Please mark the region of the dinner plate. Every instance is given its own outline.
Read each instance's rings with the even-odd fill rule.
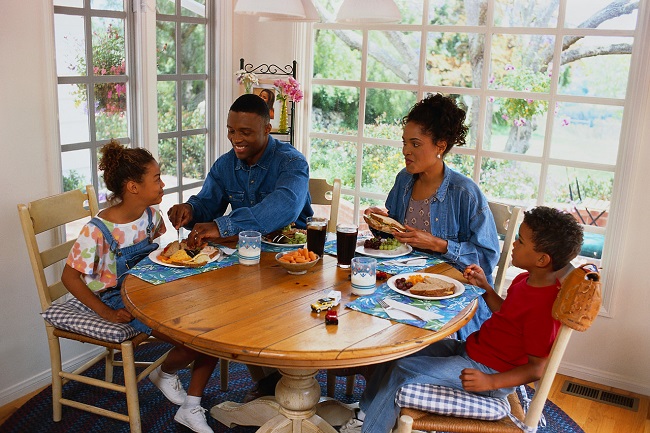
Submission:
[[[355,250],[355,252],[364,255],[371,257],[378,258],[392,258],[399,257],[407,255],[412,252],[413,248],[408,244],[404,244],[397,248],[393,250],[380,250],[376,249],[366,248],[361,243]]]
[[[178,268],[187,268],[187,266],[177,265],[163,262],[158,259],[158,256],[163,252],[164,248],[160,248],[151,252],[148,257],[155,263],[165,266],[169,267]],[[210,259],[209,259],[208,263],[214,262],[216,260],[222,255],[221,250],[218,251],[220,252]]]
[[[462,294],[465,290],[465,285],[454,279],[443,275],[431,273],[426,273],[414,272],[412,273],[405,273],[396,275],[387,280],[388,287],[396,292],[412,298],[427,300],[438,300],[456,297]],[[418,275],[434,277],[454,284],[456,287],[454,294],[440,297],[436,297],[417,295],[412,294],[408,291],[404,291],[397,288],[394,281],[399,278],[403,278],[408,279],[408,277],[413,275]]]
[[[302,247],[306,245],[306,241],[305,243],[298,243],[294,244],[284,243],[285,244],[271,242],[266,240],[262,237],[262,243],[273,246],[282,247]]]

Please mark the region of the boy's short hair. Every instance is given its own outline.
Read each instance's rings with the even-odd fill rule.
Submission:
[[[255,94],[243,94],[234,101],[230,108],[230,111],[234,112],[253,113],[259,115],[266,123],[270,122],[270,115],[269,108],[264,100],[259,96]]]
[[[549,255],[552,262],[552,269],[556,271],[564,267],[577,256],[581,249],[583,241],[583,228],[571,214],[552,208],[543,206],[539,206],[524,212],[524,217],[523,222],[532,230],[532,239],[535,251]]]

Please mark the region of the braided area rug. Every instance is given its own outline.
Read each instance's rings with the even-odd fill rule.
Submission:
[[[52,408],[51,387],[48,387],[28,401],[5,422],[0,427],[0,433],[129,433],[129,427],[127,423],[96,415],[64,406],[62,419],[59,423],[52,422]],[[187,433],[191,431],[173,420],[177,406],[168,401],[156,387],[146,378],[139,383],[139,397],[143,432],[160,433]],[[213,406],[224,401],[241,402],[253,383],[245,365],[231,361],[229,371],[229,390],[225,392],[220,391],[219,368],[217,368],[206,388],[202,402],[203,407],[209,409]],[[123,394],[105,390],[101,390],[75,383],[67,383],[62,391],[65,396],[126,413],[126,403]],[[538,433],[585,433],[576,423],[552,402],[547,401],[544,412],[547,422],[546,427],[538,429]],[[357,376],[354,395],[350,397],[345,397],[345,377],[337,378],[335,397],[346,404],[358,401],[365,384],[363,377]],[[170,348],[165,343],[152,343],[136,348],[136,359],[141,360],[153,360]],[[215,433],[251,433],[256,431],[256,427],[240,427],[228,428],[211,418],[208,411],[208,423]],[[99,363],[89,369],[88,376],[102,378],[104,369],[103,364]],[[320,371],[316,378],[321,385],[322,395],[325,395],[326,377],[325,371]],[[189,370],[183,370],[178,373],[185,389],[189,382]],[[123,383],[122,368],[115,368],[115,383]],[[527,390],[532,398],[532,389]]]

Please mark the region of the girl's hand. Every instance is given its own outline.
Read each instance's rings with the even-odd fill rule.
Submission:
[[[489,286],[484,272],[482,268],[476,264],[472,264],[467,266],[463,274],[463,276],[467,279],[469,283],[476,286],[481,287]]]
[[[436,252],[443,253],[447,253],[447,241],[435,236],[428,232],[416,229],[410,226],[405,225],[407,232],[401,232],[393,231],[393,235],[399,242],[408,244],[415,248],[430,250]]]
[[[492,375],[487,374],[475,369],[466,368],[461,371],[460,377],[464,390],[472,392],[482,392],[496,389],[492,382]]]
[[[110,322],[117,323],[128,323],[134,319],[132,315],[124,308],[116,310],[110,309],[110,308],[101,315],[102,317]]]

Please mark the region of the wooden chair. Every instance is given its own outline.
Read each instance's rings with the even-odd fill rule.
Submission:
[[[150,339],[147,334],[141,333],[121,343],[114,343],[55,328],[45,321],[51,360],[53,405],[53,419],[56,423],[62,419],[62,405],[70,406],[96,414],[128,422],[132,433],[141,433],[141,425],[137,383],[164,361],[165,355],[153,362],[136,362],[134,358],[134,348]],[[47,272],[56,275],[56,282],[48,284],[45,273],[50,266],[55,265],[66,259],[75,239],[57,243],[55,239],[63,237],[62,232],[54,233],[65,225],[85,218],[95,216],[98,212],[98,203],[94,188],[90,184],[84,193],[79,189],[34,201],[26,205],[18,204],[18,211],[38,292],[42,310],[48,309],[53,302],[65,296],[68,292],[60,279],[61,269],[55,266]],[[84,384],[121,392],[126,394],[128,415],[68,399],[62,396],[62,386],[69,381],[76,381]],[[88,343],[104,347],[104,351],[72,372],[63,371],[60,344],[62,338]],[[81,374],[101,359],[105,360],[106,365],[104,381]],[[55,245],[41,250],[35,235],[49,231]],[[122,366],[124,371],[124,385],[113,383],[113,366]],[[117,351],[121,352],[123,361],[115,361],[114,356]],[[136,367],[145,367],[144,371],[136,376]]]
[[[329,184],[325,179],[311,178],[309,181],[309,190],[312,202],[312,204],[321,205],[330,205],[330,213],[328,227],[328,232],[336,233],[336,226],[338,219],[338,214],[340,199],[341,183],[341,179],[334,179],[333,184]]]
[[[515,392],[507,397],[512,409],[512,414],[530,428],[536,428],[538,424],[552,384],[573,330],[584,331],[589,327],[600,306],[600,291],[590,299],[586,299],[586,292],[581,290],[572,290],[571,284],[563,285],[553,308],[554,315],[561,323],[561,327],[551,350],[546,368],[537,386],[526,415]],[[487,421],[434,414],[414,409],[402,408],[398,421],[396,433],[409,433],[414,429],[426,431],[434,431],[468,433],[521,433],[521,429],[508,417],[495,421]],[[599,276],[594,267],[594,281],[599,282]],[[577,323],[575,317],[581,318],[581,323]],[[560,312],[559,316],[554,313]]]
[[[513,245],[520,223],[523,218],[523,208],[490,201],[489,205],[495,221],[498,234],[504,236],[500,258],[497,267],[497,272],[494,281],[494,289],[501,297],[505,297],[505,288],[506,273],[510,263]]]

